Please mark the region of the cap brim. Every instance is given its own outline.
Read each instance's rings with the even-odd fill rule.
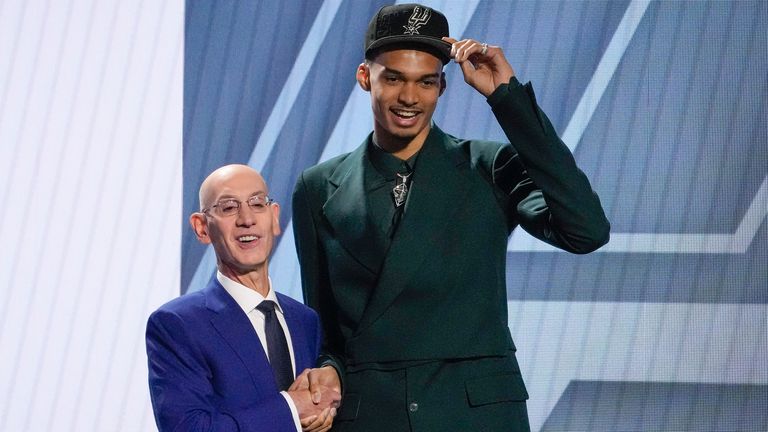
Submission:
[[[451,44],[431,36],[409,35],[397,35],[395,36],[389,36],[381,38],[372,43],[366,50],[365,54],[367,58],[372,53],[376,51],[381,51],[385,49],[395,49],[399,47],[422,50],[434,55],[440,59],[444,65],[450,61]]]

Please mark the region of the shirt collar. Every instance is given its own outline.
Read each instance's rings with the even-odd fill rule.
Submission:
[[[227,277],[217,270],[216,278],[222,286],[233,298],[243,311],[247,314],[256,308],[259,304],[265,300],[271,300],[277,305],[276,310],[283,314],[282,309],[275,292],[272,288],[271,278],[268,278],[269,284],[269,290],[266,297],[252,289],[245,286]]]
[[[404,161],[393,155],[385,151],[373,142],[372,135],[369,146],[369,157],[372,164],[378,173],[384,178],[389,181],[394,181],[396,172],[404,172],[413,170],[418,156],[420,152],[417,152],[408,159]]]

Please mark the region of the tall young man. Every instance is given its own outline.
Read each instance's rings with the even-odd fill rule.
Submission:
[[[333,365],[343,380],[343,402],[334,423],[334,431],[513,431],[529,429],[525,402],[528,397],[515,356],[515,348],[508,327],[505,269],[508,237],[518,225],[541,240],[574,253],[589,253],[607,242],[610,228],[596,194],[535,100],[531,84],[520,85],[501,48],[469,39],[459,41],[449,37],[447,19],[439,12],[419,4],[385,6],[371,19],[364,43],[365,59],[355,73],[360,89],[370,93],[374,121],[373,131],[357,149],[306,170],[298,180],[293,199],[293,220],[306,302],[319,312],[324,329],[323,363]],[[433,111],[446,86],[443,66],[452,59],[460,66],[466,82],[484,96],[508,139],[508,143],[461,139],[446,134],[432,122]],[[334,370],[326,367],[310,384],[333,381]]]

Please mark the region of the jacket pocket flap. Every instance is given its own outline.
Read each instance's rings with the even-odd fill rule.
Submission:
[[[528,399],[528,394],[526,390],[520,374],[507,374],[503,375],[490,376],[469,380],[465,382],[466,390],[470,406],[477,406],[506,401],[523,401]]]

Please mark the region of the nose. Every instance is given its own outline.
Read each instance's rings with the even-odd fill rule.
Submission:
[[[415,105],[418,101],[418,90],[415,83],[405,83],[401,88],[398,96],[398,100],[402,105],[409,106]]]
[[[249,227],[256,224],[256,219],[255,214],[248,205],[243,205],[239,210],[237,217],[236,222],[238,226]]]

